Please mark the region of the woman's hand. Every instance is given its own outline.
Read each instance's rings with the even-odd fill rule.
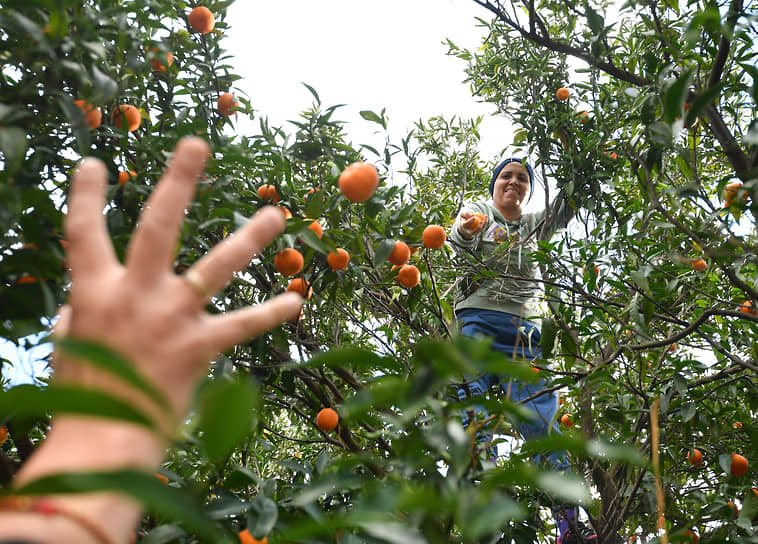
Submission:
[[[488,217],[480,213],[472,212],[468,210],[464,210],[460,212],[458,220],[458,229],[460,234],[465,238],[469,240],[484,230],[488,222]]]
[[[178,143],[168,169],[146,203],[128,248],[125,264],[120,264],[113,250],[103,214],[106,171],[102,162],[88,158],[80,163],[74,176],[64,228],[68,244],[65,257],[71,268],[72,287],[68,306],[63,309],[56,333],[103,344],[126,358],[139,372],[165,395],[172,408],[170,415],[158,410],[152,411],[162,429],[171,432],[187,411],[196,383],[207,372],[208,362],[225,349],[269,329],[298,314],[303,299],[292,293],[279,295],[264,304],[213,316],[204,310],[211,295],[222,289],[234,272],[247,268],[253,256],[280,234],[284,226],[283,215],[274,208],[265,208],[233,235],[215,247],[182,275],[173,273],[172,262],[181,224],[209,155],[208,145],[198,138],[186,138]],[[110,376],[87,365],[57,354],[55,379],[80,385],[101,388],[121,398],[144,406],[145,398]]]

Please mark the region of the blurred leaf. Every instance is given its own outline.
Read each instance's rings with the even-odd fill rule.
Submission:
[[[11,414],[15,417],[42,417],[50,413],[61,413],[87,415],[121,420],[152,428],[155,424],[150,418],[133,408],[130,404],[114,398],[109,394],[98,391],[71,386],[57,384],[42,388],[30,385],[18,385],[0,393],[0,413]]]
[[[200,392],[197,409],[199,416],[198,428],[202,433],[200,437],[204,450],[211,459],[220,459],[228,455],[234,447],[247,437],[254,425],[259,399],[258,395],[250,384],[222,379],[208,382],[203,386]]]
[[[169,403],[160,391],[138,374],[131,363],[109,348],[98,343],[67,337],[63,338],[51,337],[53,342],[61,352],[82,362],[104,371],[145,393],[159,405],[164,408],[169,408]]]

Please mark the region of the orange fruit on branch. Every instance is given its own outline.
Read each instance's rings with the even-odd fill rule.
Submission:
[[[325,432],[333,431],[337,426],[339,421],[339,417],[336,411],[331,408],[324,408],[317,413],[316,423],[318,428]]]
[[[422,241],[425,247],[432,249],[437,249],[443,246],[446,240],[446,231],[439,225],[429,225],[424,230],[422,234]]]
[[[742,476],[747,473],[749,464],[747,459],[743,456],[739,454],[733,453],[731,457],[732,459],[731,465],[730,472],[733,476]]]
[[[752,315],[758,315],[758,310],[755,309],[751,300],[747,300],[741,305],[740,310],[741,313],[746,313]]]
[[[570,91],[568,88],[562,87],[556,91],[556,96],[560,101],[564,101],[568,99],[570,95]]]
[[[691,267],[695,270],[699,272],[702,272],[706,270],[707,266],[707,262],[703,259],[696,259],[691,263]]]
[[[265,200],[269,200],[275,204],[279,201],[279,196],[274,185],[265,184],[260,186],[257,190],[259,197]]]
[[[585,123],[589,121],[590,117],[587,111],[583,110],[581,110],[577,112],[577,116],[580,122],[581,123]]]
[[[88,125],[92,129],[96,129],[100,126],[102,119],[102,112],[100,108],[96,108],[91,104],[81,99],[74,100],[74,104],[78,106],[82,112]]]
[[[689,541],[693,544],[697,544],[697,543],[699,539],[698,535],[691,530],[687,529],[683,534],[683,536],[689,537]]]
[[[156,48],[148,48],[148,52],[152,52],[155,56],[151,60],[152,67],[154,71],[164,72],[167,70],[167,66],[173,65],[173,59],[174,61],[173,53],[169,51],[165,53]],[[168,65],[165,65],[161,62],[164,58]]]
[[[125,128],[130,132],[136,131],[140,127],[141,121],[141,115],[138,109],[132,105],[124,104],[120,104],[117,108],[113,115],[114,124],[118,127],[123,129]]]
[[[346,268],[350,260],[350,256],[348,252],[341,248],[337,248],[336,253],[331,253],[327,255],[327,261],[332,270],[335,271],[342,270]]]
[[[397,266],[401,266],[407,263],[411,255],[410,248],[405,242],[400,241],[396,241],[395,245],[392,251],[388,257],[389,262]]]
[[[283,275],[288,276],[294,275],[300,272],[304,265],[304,259],[302,254],[297,250],[292,248],[288,248],[278,252],[274,259],[274,266],[277,271]]]
[[[722,193],[725,208],[730,207],[736,200],[745,201],[749,198],[748,192],[743,187],[743,183],[738,181],[727,184]]]
[[[369,163],[361,162],[354,162],[343,170],[338,179],[338,186],[343,195],[349,200],[357,203],[367,201],[374,193],[379,184],[379,176],[375,167]]]
[[[1,427],[0,428],[0,446],[1,446],[7,441],[8,435],[8,431],[7,427],[3,426]]]
[[[285,218],[285,220],[288,219],[292,218],[293,216],[291,212],[287,207],[283,206],[278,206],[279,211],[282,213]]]
[[[240,544],[268,544],[268,540],[266,536],[259,540],[252,536],[248,529],[239,532],[238,535],[240,540]]]
[[[291,280],[286,289],[288,291],[292,291],[296,292],[302,296],[303,298],[308,299],[312,296],[313,291],[309,284],[302,278],[296,278]]]
[[[701,463],[703,459],[703,456],[701,451],[695,448],[688,452],[687,456],[688,462],[692,465],[697,465]]]
[[[416,266],[405,264],[399,269],[396,280],[402,285],[407,288],[412,288],[416,286],[420,283],[420,271]]]
[[[215,18],[212,12],[207,7],[201,6],[197,6],[191,10],[188,16],[188,23],[193,30],[202,34],[209,34],[215,27]]]
[[[162,474],[158,473],[154,473],[154,476],[159,480],[165,484],[168,484],[169,482],[169,478],[166,476]]]
[[[561,424],[566,427],[569,428],[574,426],[574,423],[571,418],[570,414],[564,414],[561,418]]]
[[[120,185],[123,186],[132,178],[137,176],[136,172],[130,170],[128,171],[119,171],[117,180]]]
[[[313,220],[308,226],[309,229],[314,232],[319,239],[323,238],[323,228],[318,221]]]
[[[235,98],[234,94],[226,92],[219,96],[217,103],[217,109],[220,114],[225,116],[229,116],[237,112],[231,112],[232,108],[235,108],[239,106],[239,102]]]

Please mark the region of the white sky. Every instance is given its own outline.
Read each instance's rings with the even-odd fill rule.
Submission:
[[[222,45],[234,56],[230,63],[243,79],[236,82],[235,89],[247,95],[259,116],[268,116],[272,125],[286,127],[286,123],[312,104],[312,96],[302,83],[312,86],[319,94],[323,105],[347,104],[334,115],[336,119],[346,121],[349,138],[354,144],[367,143],[381,151],[383,139],[372,135],[379,126],[361,119],[358,112],[367,109],[379,113],[385,107],[388,116],[391,141],[397,145],[416,120],[440,115],[470,118],[494,112],[494,105],[477,103],[471,96],[468,85],[463,83],[465,62],[447,55],[446,37],[461,47],[478,49],[486,30],[479,27],[475,16],[490,20],[490,14],[470,0],[344,0],[257,2],[239,0],[227,11],[230,30]],[[481,154],[483,159],[494,159],[511,140],[510,126],[503,117],[486,119],[482,126]],[[239,131],[246,134],[255,133],[257,120],[250,124],[239,116]]]

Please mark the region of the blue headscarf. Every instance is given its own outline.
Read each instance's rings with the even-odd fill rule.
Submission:
[[[533,195],[534,189],[534,173],[531,167],[524,159],[512,158],[507,158],[497,165],[493,171],[492,177],[489,186],[489,192],[491,196],[493,195],[495,182],[501,171],[508,163],[515,162],[522,164],[529,174],[530,190],[529,199]]]

